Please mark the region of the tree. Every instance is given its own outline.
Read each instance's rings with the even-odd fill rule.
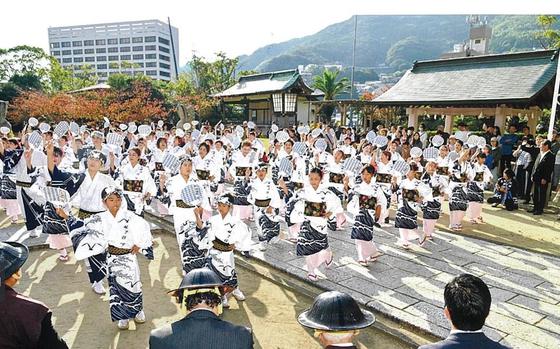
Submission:
[[[49,84],[47,90],[50,93],[73,91],[79,89],[97,84],[98,80],[97,76],[92,65],[82,65],[79,70],[74,70],[69,67],[62,67],[60,63],[54,57],[50,57]]]
[[[331,101],[335,99],[339,94],[347,92],[349,90],[350,86],[348,79],[344,78],[338,79],[340,71],[336,70],[331,70],[325,69],[322,74],[315,77],[314,80],[313,87],[320,90],[324,93],[324,100]],[[335,108],[334,103],[323,103],[318,113],[324,117],[327,122],[329,121]]]
[[[558,20],[556,16],[548,15],[541,15],[537,17],[537,22],[541,30],[534,34],[541,45],[543,49],[556,49],[560,48],[560,30],[555,29]]]
[[[216,55],[217,59],[213,62],[206,61],[204,58],[194,55],[190,64],[196,89],[200,92],[202,91],[208,94],[214,94],[222,91],[233,85],[235,82],[235,73],[238,62],[238,58],[228,58],[224,52],[218,52]]]

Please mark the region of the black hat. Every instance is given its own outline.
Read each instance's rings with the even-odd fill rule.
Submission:
[[[21,268],[28,258],[29,254],[28,248],[24,245],[20,243],[16,242],[0,242],[0,279],[2,283],[9,278]]]
[[[307,310],[299,315],[298,322],[303,326],[319,330],[332,331],[344,331],[364,328],[370,326],[375,320],[374,315],[368,311],[362,311],[354,299],[350,295],[336,291],[325,292],[316,297],[310,309]]]
[[[177,289],[167,292],[172,295],[176,297],[178,291],[186,289],[210,289],[216,287],[220,287],[224,284],[222,282],[216,273],[207,267],[203,267],[192,270],[185,275],[182,280],[181,283]]]

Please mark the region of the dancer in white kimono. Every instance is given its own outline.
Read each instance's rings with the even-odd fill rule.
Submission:
[[[248,219],[252,217],[252,208],[247,199],[250,192],[250,179],[253,175],[253,172],[258,163],[257,153],[252,150],[250,142],[243,142],[241,150],[232,155],[232,164],[229,170],[231,177],[235,179],[234,186],[234,193],[235,197],[233,209],[233,215],[241,219]]]
[[[205,195],[210,198],[213,198],[213,193],[217,191],[217,186],[221,176],[221,164],[215,163],[210,153],[210,146],[205,143],[201,143],[198,147],[198,155],[192,159],[192,166],[200,183],[205,191]],[[206,220],[212,216],[212,212],[211,208],[207,206],[203,206],[203,219]]]
[[[176,234],[181,256],[183,272],[185,274],[194,269],[205,266],[207,256],[208,244],[206,240],[206,236],[196,229],[196,224],[201,210],[211,211],[209,199],[196,176],[192,175],[193,164],[190,157],[184,156],[181,160],[178,174],[167,180],[166,175],[162,175],[160,179],[160,200],[169,205],[169,212],[173,216],[175,232]],[[199,202],[184,202],[182,192],[188,186],[198,186],[201,196]]]
[[[317,281],[316,269],[324,263],[328,269],[333,261],[333,255],[328,243],[327,234],[327,229],[334,231],[336,230],[336,214],[343,211],[340,201],[337,196],[325,187],[321,185],[323,174],[319,168],[313,168],[309,174],[309,185],[305,185],[303,189],[296,193],[295,202],[293,206],[293,210],[289,213],[291,222],[296,224],[301,222],[301,228],[298,238],[296,248],[296,252],[298,256],[305,256],[308,273],[308,280]]]
[[[235,268],[234,250],[240,251],[243,256],[249,257],[252,244],[251,233],[247,226],[238,217],[231,215],[234,198],[233,194],[227,193],[219,197],[217,207],[218,213],[212,217],[207,222],[203,223],[199,221],[197,228],[201,234],[207,234],[207,238],[211,245],[209,252],[208,267],[214,271],[219,276],[223,283],[226,292],[224,296],[223,303],[223,307],[229,307],[229,297],[232,296],[239,301],[245,300],[245,296],[239,287],[237,275]]]
[[[117,184],[123,189],[128,209],[134,212],[138,215],[143,216],[144,207],[146,202],[150,200],[151,197],[156,195],[157,189],[154,181],[147,167],[140,164],[140,160],[141,152],[139,148],[131,148],[128,153],[128,158],[129,162],[120,168],[117,180]]]
[[[277,242],[280,232],[279,209],[284,205],[277,188],[272,179],[267,178],[268,163],[260,163],[256,172],[256,178],[251,181],[251,190],[248,199],[249,202],[254,205],[254,215],[258,230],[258,238],[260,242],[259,246],[261,250],[265,250],[268,243]]]
[[[382,188],[374,182],[375,168],[368,164],[361,172],[362,181],[358,184],[351,186],[349,197],[348,210],[354,217],[354,223],[351,230],[351,238],[355,241],[359,265],[367,266],[369,262],[375,262],[382,253],[378,250],[373,238],[374,227],[381,227],[378,222],[382,208],[386,206],[386,198]]]
[[[83,259],[95,254],[99,251],[106,250],[107,254],[108,277],[110,294],[109,298],[111,319],[118,322],[118,329],[128,329],[130,319],[138,323],[143,323],[147,320],[143,308],[142,287],[139,268],[136,254],[140,253],[153,260],[152,238],[148,223],[142,218],[126,209],[126,206],[122,205],[123,197],[122,191],[116,187],[107,187],[102,192],[102,199],[106,205],[107,211],[95,215],[84,221],[78,220],[68,216],[63,210],[58,209],[57,213],[67,220],[72,230],[71,234],[76,253],[76,259]]]
[[[484,189],[488,183],[490,183],[493,177],[491,171],[485,164],[486,158],[486,154],[481,152],[477,154],[476,159],[471,165],[468,175],[469,181],[467,184],[467,189],[468,209],[471,223],[476,224],[483,223],[484,221],[482,217],[482,205],[484,201]]]

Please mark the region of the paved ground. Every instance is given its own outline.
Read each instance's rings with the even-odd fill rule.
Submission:
[[[558,348],[560,344],[560,258],[540,254],[489,242],[442,232],[437,233],[435,239],[423,248],[416,246],[410,251],[406,251],[395,245],[398,234],[395,228],[386,228],[375,231],[375,241],[386,255],[367,268],[361,266],[354,261],[356,251],[348,230],[335,232],[329,236],[329,243],[335,254],[335,266],[323,271],[322,279],[316,283],[318,287],[348,292],[366,306],[386,316],[438,337],[446,337],[450,327],[443,315],[443,288],[448,281],[458,274],[468,272],[481,277],[490,287],[493,299],[493,306],[484,330],[490,337],[514,348]],[[303,279],[307,274],[304,259],[295,255],[295,245],[282,240],[264,252],[256,252],[255,257],[265,263]],[[484,232],[484,224],[477,228]]]
[[[55,327],[71,347],[76,349],[107,348],[146,348],[150,330],[181,318],[178,306],[165,292],[180,284],[179,256],[178,247],[173,235],[166,233],[154,233],[156,260],[149,262],[143,257],[139,258],[144,291],[144,304],[148,322],[141,325],[131,325],[130,331],[119,331],[110,320],[107,296],[99,297],[90,290],[89,283],[81,262],[77,262],[72,258],[66,263],[59,262],[55,251],[44,249],[33,249],[24,269],[24,278],[16,288],[27,295],[43,301],[53,309]],[[313,332],[305,329],[296,322],[296,316],[310,306],[312,299],[301,292],[294,291],[293,287],[285,286],[286,280],[279,272],[269,271],[270,278],[262,277],[256,270],[259,266],[240,261],[238,268],[239,278],[248,300],[241,302],[231,301],[231,308],[225,312],[224,318],[229,321],[251,327],[254,333],[255,348],[321,348],[313,336]],[[412,346],[375,328],[371,328],[361,331],[358,344],[360,348],[385,348],[408,349]],[[27,243],[36,243],[40,240],[28,240]]]

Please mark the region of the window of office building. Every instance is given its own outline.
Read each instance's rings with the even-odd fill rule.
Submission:
[[[52,55],[55,56],[60,56],[60,51],[52,51]]]
[[[50,46],[52,48],[60,48],[60,43],[56,42],[57,43],[51,43]]]
[[[156,42],[156,37],[154,36],[149,36],[145,37],[145,38],[144,42],[148,43],[149,42]]]
[[[96,52],[97,54],[102,53],[106,53],[106,49],[104,48],[96,48]]]
[[[97,64],[97,69],[107,69],[107,64]]]
[[[156,76],[157,74],[157,70],[147,70],[146,73],[146,75],[151,76]]]
[[[134,46],[132,49],[133,51],[138,52],[143,51],[144,47],[143,49],[143,46]]]
[[[82,41],[73,41],[72,44],[73,47],[81,47],[82,45]]]
[[[130,52],[130,47],[120,47],[120,52]]]
[[[156,49],[156,45],[147,45],[146,47],[145,45],[145,50],[148,51],[155,51]]]
[[[170,77],[170,73],[162,71],[159,72],[160,76],[169,77]]]
[[[107,61],[107,57],[105,56],[97,56],[96,59],[98,62],[105,61]]]
[[[162,68],[166,69],[170,69],[170,65],[165,63],[159,63],[159,67]]]
[[[61,44],[63,48],[71,47],[71,42],[62,42]]]
[[[145,65],[147,67],[157,67],[157,63],[155,62],[146,62]]]
[[[160,54],[159,57],[160,59],[166,61],[170,61],[170,57],[168,56],[167,56]]]
[[[96,41],[95,39],[95,44],[98,45],[104,45],[106,44],[106,40],[104,39],[97,39]]]
[[[85,62],[93,62],[95,61],[95,57],[85,57]]]
[[[118,39],[114,38],[116,39],[108,39],[107,42],[109,45],[114,45],[118,44]]]
[[[74,60],[74,63],[79,63],[83,62],[83,58],[81,57],[76,57],[72,60]]]
[[[108,53],[114,53],[118,52],[118,47],[109,47],[108,49]]]
[[[62,61],[64,63],[72,63],[72,58],[63,58]]]
[[[169,50],[169,49],[166,48],[162,46],[159,46],[159,51],[167,53],[171,52]]]
[[[143,41],[143,37],[133,37],[132,39],[132,43],[142,43]]]
[[[133,60],[142,60],[144,59],[144,55],[142,54],[136,54],[134,55],[133,56]]]
[[[113,62],[109,63],[109,69],[118,69],[119,67],[119,63],[118,63]]]
[[[169,40],[165,39],[161,37],[158,37],[159,44],[160,43],[162,43],[166,45],[169,45]]]
[[[131,58],[131,56],[129,55],[121,55],[120,58],[122,60],[130,60]]]
[[[118,55],[111,55],[109,56],[108,57],[108,61],[118,61]]]
[[[84,40],[84,46],[92,46],[94,45],[94,41],[92,40]]]
[[[70,55],[71,54],[71,50],[63,50],[62,53],[62,55]]]
[[[81,49],[74,49],[73,52],[74,55],[79,55],[83,54],[83,50]]]
[[[94,49],[84,49],[84,53],[87,54],[92,54],[94,53]]]
[[[156,59],[156,54],[146,54],[145,57],[145,59]]]
[[[129,44],[130,42],[130,38],[120,38],[119,40],[120,44]]]

